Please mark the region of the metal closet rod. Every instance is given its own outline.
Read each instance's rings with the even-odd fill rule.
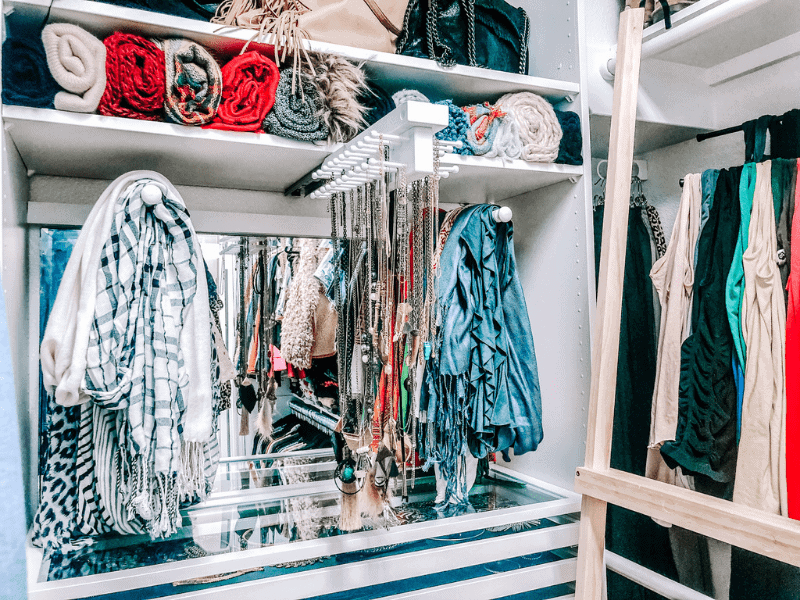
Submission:
[[[697,142],[702,142],[706,140],[715,138],[743,131],[743,124],[710,132],[697,134],[696,138]]]

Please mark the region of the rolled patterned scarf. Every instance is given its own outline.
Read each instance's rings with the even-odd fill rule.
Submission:
[[[457,154],[468,155],[474,154],[467,141],[467,133],[470,127],[469,120],[467,115],[462,108],[456,105],[450,100],[444,100],[434,103],[447,106],[449,111],[449,122],[447,127],[437,132],[435,136],[437,139],[449,141],[462,141],[462,148],[454,148],[453,152]]]
[[[98,107],[98,113],[105,115],[155,121],[161,120],[163,114],[165,91],[165,69],[164,52],[154,43],[142,37],[117,31],[104,41],[107,53],[106,60],[106,87]]]
[[[522,146],[521,159],[532,162],[554,162],[558,156],[560,143],[562,138],[562,130],[553,108],[549,102],[536,94],[530,92],[509,93],[499,99],[496,106],[503,110],[512,110],[519,129]]]
[[[493,148],[498,129],[506,115],[503,111],[487,102],[481,105],[468,106],[463,109],[468,118],[469,128],[466,133],[467,143],[474,154],[479,156],[486,154]]]
[[[330,130],[321,115],[321,100],[318,89],[311,78],[303,73],[300,78],[300,88],[292,95],[292,83],[293,69],[286,68],[281,70],[280,79],[276,92],[275,104],[272,111],[268,113],[263,125],[264,131],[287,138],[304,141],[319,141],[327,139]]]
[[[28,106],[39,108],[54,108],[54,99],[60,89],[49,71],[43,46],[40,37],[25,38],[9,35],[2,45],[2,100],[4,104]]]
[[[261,129],[265,118],[275,102],[275,97],[280,75],[278,68],[272,60],[254,50],[235,57],[222,68],[222,79],[223,83],[222,100],[215,119],[205,127],[215,129],[256,132]]]
[[[501,119],[496,131],[493,143],[491,149],[483,156],[490,157],[498,157],[512,160],[520,158],[522,150],[522,143],[519,132],[519,127],[516,120],[513,115],[513,110],[508,110],[505,117]]]
[[[216,114],[222,98],[222,78],[221,69],[209,52],[199,45],[189,40],[181,39],[171,39],[163,42],[165,58],[166,80],[165,112],[168,119],[173,122],[188,125],[202,125],[210,122]]]
[[[61,91],[56,94],[54,103],[56,109],[84,113],[92,113],[96,111],[106,86],[106,48],[103,42],[76,25],[65,23],[53,23],[45,27],[42,32],[42,39],[50,72],[56,81],[65,91]]]

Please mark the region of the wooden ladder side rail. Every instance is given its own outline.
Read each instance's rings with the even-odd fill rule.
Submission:
[[[592,357],[592,372],[585,465],[593,470],[604,471],[609,470],[616,387],[622,296],[627,237],[628,218],[639,76],[644,17],[644,8],[626,10],[621,14],[619,30],[608,165],[601,260]],[[577,572],[576,598],[584,600],[600,600],[605,597],[604,556],[606,517],[606,501],[584,494],[582,502]]]

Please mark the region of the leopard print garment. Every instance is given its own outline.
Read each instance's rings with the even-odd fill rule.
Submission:
[[[47,437],[48,441],[41,494],[41,501],[34,519],[32,540],[34,545],[46,548],[57,549],[69,544],[75,529],[75,517],[77,510],[77,484],[76,461],[80,423],[80,407],[65,407],[57,404],[52,394],[48,399]]]

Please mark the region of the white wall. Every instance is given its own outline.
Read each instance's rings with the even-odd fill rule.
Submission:
[[[585,198],[582,183],[576,184],[562,183],[518,197],[506,202],[514,212],[514,241],[520,280],[524,288],[534,339],[542,396],[544,439],[537,451],[512,459],[511,467],[529,475],[572,490],[576,468],[584,463],[590,372],[590,329],[589,308],[594,299],[593,263],[591,276],[587,269],[587,242]]]

